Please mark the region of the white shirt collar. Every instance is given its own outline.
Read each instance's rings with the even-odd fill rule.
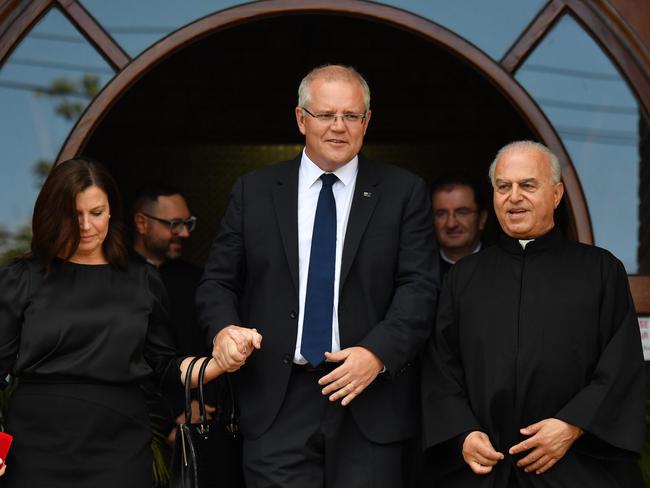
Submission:
[[[519,242],[523,249],[525,249],[528,243],[532,242],[536,239],[532,239],[524,240],[520,239]]]
[[[300,167],[301,175],[301,179],[310,187],[317,181],[324,172],[321,168],[316,165],[307,155],[305,149],[303,149]],[[347,186],[355,181],[355,177],[358,170],[358,156],[355,156],[352,160],[340,167],[335,171],[333,172],[343,185]]]

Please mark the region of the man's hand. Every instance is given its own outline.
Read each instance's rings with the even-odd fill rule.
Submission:
[[[523,435],[532,436],[511,448],[508,452],[512,455],[531,450],[526,456],[518,461],[517,465],[524,468],[524,472],[533,472],[541,474],[548,470],[561,459],[572,445],[583,433],[582,429],[555,418],[549,418],[531,425],[520,430]]]
[[[465,438],[462,448],[462,455],[464,460],[475,474],[483,475],[491,472],[493,468],[500,460],[504,459],[504,455],[500,452],[496,451],[491,443],[487,434],[479,431],[471,431]]]
[[[385,367],[377,356],[366,348],[357,346],[344,349],[335,353],[325,352],[326,360],[332,362],[343,362],[340,366],[319,380],[319,384],[326,387],[322,390],[322,395],[329,395],[329,401],[336,401],[342,398],[341,405],[346,406],[370,384]]]
[[[225,371],[230,372],[236,371],[243,365],[254,349],[261,349],[262,336],[258,333],[256,329],[250,329],[233,325],[229,325],[221,330],[214,338],[212,355],[218,367]]]

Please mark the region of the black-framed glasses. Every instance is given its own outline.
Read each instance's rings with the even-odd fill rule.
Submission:
[[[366,117],[368,113],[350,113],[338,114],[326,112],[324,113],[313,113],[304,107],[300,107],[303,111],[318,121],[327,124],[331,124],[336,122],[336,119],[340,117],[344,123],[358,123],[363,121]]]
[[[453,216],[457,220],[463,220],[468,218],[473,214],[478,212],[478,209],[472,209],[463,207],[450,211],[441,209],[433,211],[435,220],[446,220]]]
[[[193,216],[190,217],[186,220],[178,219],[165,219],[161,218],[142,212],[146,217],[168,225],[171,233],[175,235],[179,235],[182,231],[184,226],[187,230],[189,234],[195,229],[197,221],[197,217]]]

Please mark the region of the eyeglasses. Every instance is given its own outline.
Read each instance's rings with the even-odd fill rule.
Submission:
[[[318,113],[314,114],[304,107],[301,107],[302,110],[318,121],[324,124],[331,124],[336,122],[337,118],[341,118],[344,123],[359,123],[363,121],[366,117],[367,113],[358,114],[352,113],[337,114],[333,113]]]
[[[441,221],[449,219],[451,215],[457,220],[464,220],[469,218],[473,214],[479,211],[464,207],[462,207],[451,211],[441,209],[434,211],[434,218]]]
[[[177,219],[172,219],[170,220],[157,217],[143,212],[143,216],[144,215],[149,218],[160,222],[169,225],[170,232],[175,235],[179,235],[183,229],[183,225],[187,230],[189,234],[195,229],[197,221],[197,217],[193,216],[189,217],[187,220]]]

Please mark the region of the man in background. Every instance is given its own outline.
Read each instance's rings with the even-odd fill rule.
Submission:
[[[441,280],[454,263],[467,255],[478,252],[482,248],[481,233],[485,227],[488,215],[483,197],[479,187],[469,176],[463,173],[458,172],[445,174],[433,183],[431,189],[435,233],[439,244],[439,259]]]
[[[156,267],[167,290],[170,302],[170,314],[172,330],[179,354],[204,354],[208,352],[204,343],[204,336],[197,324],[194,301],[194,295],[202,273],[201,268],[182,259],[183,244],[195,227],[197,219],[191,214],[185,199],[177,189],[162,185],[150,185],[141,188],[137,193],[133,207],[133,249],[136,258],[146,261]]]
[[[137,192],[133,207],[133,257],[147,262],[157,268],[168,294],[169,299],[171,332],[175,339],[178,355],[209,355],[209,348],[205,346],[204,334],[198,325],[195,308],[195,292],[202,274],[201,268],[182,259],[183,245],[196,226],[197,218],[192,215],[182,194],[175,188],[163,185],[149,185],[143,187]],[[213,435],[209,449],[217,454],[208,472],[201,472],[201,482],[222,484],[232,488],[243,487],[241,467],[241,445],[222,431],[217,436]],[[176,424],[184,422],[184,392],[180,391],[166,393],[166,407],[154,401],[154,411],[160,409],[160,414],[167,418],[166,426],[162,430],[169,431],[168,444],[173,445],[176,433]],[[232,408],[231,393],[226,377],[221,377],[205,386],[207,412],[209,418],[216,414],[218,404],[221,415],[228,417]],[[192,400],[192,421],[198,421],[198,401]]]

